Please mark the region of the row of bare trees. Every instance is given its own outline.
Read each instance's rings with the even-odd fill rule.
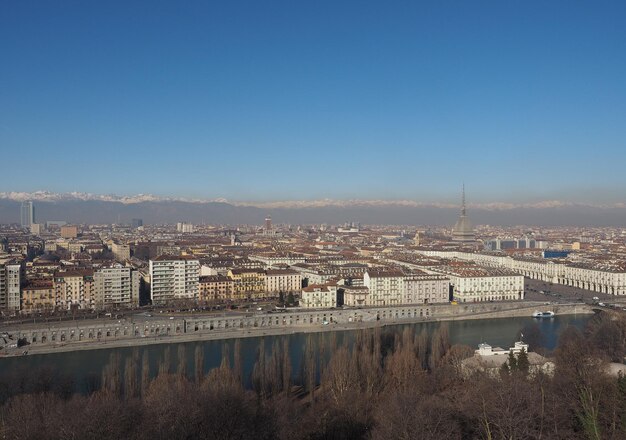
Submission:
[[[360,331],[352,341],[339,343],[333,332],[322,338],[306,337],[299,366],[294,370],[287,338],[275,338],[271,346],[260,338],[256,360],[249,377],[244,377],[239,342],[223,351],[220,365],[205,374],[202,345],[196,346],[192,366],[188,364],[185,344],[175,346],[177,363],[173,366],[171,348],[164,349],[155,373],[150,371],[150,359],[136,351],[123,361],[114,352],[104,370],[97,390],[85,395],[63,392],[51,382],[28,386],[6,398],[0,417],[1,437],[9,439],[186,439],[199,438],[222,439],[438,439],[442,438],[529,439],[626,439],[626,379],[606,374],[608,362],[620,356],[625,345],[624,319],[618,315],[603,314],[592,319],[584,332],[570,326],[561,334],[558,347],[553,354],[556,367],[555,375],[501,374],[468,373],[463,371],[463,360],[473,355],[471,347],[450,344],[447,326],[442,324],[431,334],[407,328],[400,332],[383,331],[379,328]]]

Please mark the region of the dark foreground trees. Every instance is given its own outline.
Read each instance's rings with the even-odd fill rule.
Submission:
[[[158,377],[150,380],[144,366],[148,361],[134,353],[131,362],[113,357],[102,378],[101,389],[88,395],[69,394],[64,387],[53,386],[50,380],[37,379],[37,384],[22,383],[5,402],[0,417],[0,436],[7,439],[305,439],[579,439],[626,439],[626,380],[604,374],[607,359],[620,353],[619,332],[610,333],[611,341],[598,345],[599,329],[615,328],[612,322],[593,321],[593,329],[583,332],[570,328],[564,332],[555,355],[556,371],[554,376],[532,374],[523,367],[505,374],[470,373],[463,368],[463,359],[473,355],[471,347],[451,345],[444,325],[431,338],[408,329],[401,333],[382,333],[380,329],[362,330],[351,344],[337,345],[335,340],[316,346],[309,339],[304,348],[300,379],[293,382],[288,346],[277,342],[273,347],[260,347],[248,390],[243,386],[238,343],[231,358],[227,351],[219,367],[203,375],[203,354],[196,351],[195,360],[189,369],[167,365],[165,357],[158,363]],[[187,378],[185,370],[194,372]]]

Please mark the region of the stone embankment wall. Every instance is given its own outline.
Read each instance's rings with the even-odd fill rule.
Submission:
[[[284,311],[268,313],[267,312],[244,315],[213,315],[167,318],[147,318],[137,315],[128,319],[105,321],[78,321],[74,323],[52,323],[48,325],[31,325],[8,329],[2,329],[2,333],[11,336],[11,340],[23,339],[34,346],[43,346],[66,345],[74,343],[104,342],[142,340],[142,338],[163,338],[175,340],[177,336],[188,336],[196,334],[200,340],[202,335],[217,334],[231,335],[239,330],[265,330],[287,328],[295,331],[337,324],[353,324],[360,327],[374,326],[378,323],[388,324],[443,320],[482,319],[521,316],[530,316],[534,310],[552,310],[557,314],[572,314],[593,313],[590,306],[583,304],[567,304],[546,306],[541,303],[521,302],[504,302],[502,303],[482,303],[457,305],[439,304],[416,306],[404,306],[377,308],[316,310],[290,309]]]

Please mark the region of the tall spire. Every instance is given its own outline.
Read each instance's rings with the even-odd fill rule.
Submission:
[[[469,220],[467,217],[466,211],[465,186],[463,182],[462,191],[462,199],[461,210],[459,218],[454,227],[452,237],[452,241],[471,243],[469,242],[474,242],[474,234],[473,229]]]
[[[461,212],[461,216],[466,216],[466,210],[465,191],[465,186],[463,182],[462,191],[462,203]]]

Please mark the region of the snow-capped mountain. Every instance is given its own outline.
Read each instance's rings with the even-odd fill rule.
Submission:
[[[305,209],[320,208],[379,207],[438,208],[453,209],[458,207],[458,204],[430,202],[421,202],[413,200],[399,199],[384,200],[380,199],[359,199],[339,200],[333,199],[270,201],[230,201],[224,198],[208,199],[176,197],[166,197],[149,194],[126,195],[104,194],[98,194],[79,192],[58,193],[46,191],[18,192],[0,192],[0,199],[11,200],[19,202],[29,200],[43,202],[78,201],[92,201],[115,202],[125,204],[135,204],[149,202],[181,202],[202,204],[207,203],[223,203],[243,207],[253,207],[267,209]],[[468,209],[495,210],[564,208],[571,207],[621,208],[626,207],[626,203],[604,204],[590,204],[553,200],[546,200],[529,203],[510,203],[506,202],[472,203],[468,204]]]

